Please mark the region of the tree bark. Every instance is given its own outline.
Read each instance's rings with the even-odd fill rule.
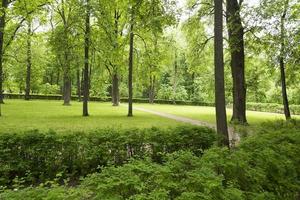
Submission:
[[[6,10],[8,6],[8,0],[2,0],[2,10],[3,8],[2,15],[0,17],[0,104],[4,103],[3,98],[4,98],[3,93],[3,57],[4,39],[4,33],[6,22]]]
[[[76,73],[77,79],[77,91],[78,101],[81,102],[81,94],[82,96],[81,89],[81,70],[79,69],[77,69],[77,75]]]
[[[85,59],[84,74],[84,78],[83,97],[83,116],[89,116],[88,108],[89,92],[89,81],[90,83],[89,76],[89,54],[90,36],[90,11],[89,0],[86,0],[86,11],[85,30]]]
[[[286,120],[292,119],[291,118],[291,116],[289,107],[289,103],[288,99],[286,82],[285,67],[284,55],[285,53],[285,21],[287,10],[287,8],[289,1],[287,0],[286,3],[285,9],[281,18],[281,25],[280,23],[281,29],[281,34],[280,38],[281,40],[280,57],[279,59],[280,63],[281,81],[282,91],[282,95],[284,108],[284,112]]]
[[[69,60],[68,56],[69,57],[67,52],[65,52],[65,61],[64,72],[63,83],[64,81],[63,90],[63,96],[64,104],[62,105],[68,106],[70,105],[71,97],[71,72]]]
[[[215,51],[214,55],[215,69],[215,96],[216,112],[217,132],[222,138],[219,145],[224,145],[229,147],[229,140],[227,123],[226,108],[225,98],[224,73],[224,65],[223,42],[223,9],[222,0],[214,0],[214,8],[215,12],[214,21],[214,28],[215,36],[214,47]]]
[[[130,42],[129,59],[128,77],[128,95],[129,93],[128,102],[128,117],[132,117],[133,115],[133,57],[134,39],[134,31],[133,33],[134,28],[133,19],[130,26]]]
[[[285,64],[283,58],[280,58],[280,64],[281,78],[282,94],[284,108],[284,112],[286,120],[292,119],[291,118],[291,116],[289,107],[289,103],[288,99],[286,83],[285,68]]]
[[[119,106],[120,102],[119,87],[119,82],[118,65],[113,64],[115,65],[112,65],[112,100],[113,106]],[[116,9],[115,11],[114,18],[114,40],[115,40],[113,45],[114,49],[114,51],[118,51],[119,47],[119,43],[118,39],[119,35],[119,21],[121,16],[120,12]]]
[[[112,100],[113,106],[119,106],[119,99],[120,101],[119,94],[119,80],[118,73],[116,72],[114,72],[112,78]]]
[[[32,22],[28,21],[28,25],[27,40],[27,62],[26,79],[26,83],[25,96],[25,100],[30,100],[31,82],[31,77],[32,59],[31,41],[32,31],[31,27],[31,23]]]
[[[57,72],[56,76],[57,74],[56,81],[56,85],[58,85],[59,87],[60,83],[60,75],[61,77],[60,72],[60,68],[59,70],[58,68]]]
[[[226,0],[227,10],[227,16],[226,14],[227,21],[227,26],[229,38],[229,44],[231,56],[231,67],[233,82],[233,113],[231,121],[236,122],[243,124],[247,124],[246,113],[246,98],[245,75],[245,63],[244,40],[244,30],[241,19],[240,14],[240,6],[237,0]]]
[[[156,77],[152,75],[150,75],[150,79],[149,94],[149,103],[152,104],[154,103],[155,95],[155,87]]]
[[[176,104],[176,99],[177,83],[177,73],[178,69],[177,58],[177,49],[175,49],[175,55],[174,70],[173,85],[173,104]]]

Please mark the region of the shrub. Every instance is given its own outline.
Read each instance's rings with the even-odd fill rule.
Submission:
[[[159,195],[161,199],[237,199],[280,199],[292,200],[297,199],[300,191],[300,135],[299,122],[294,121],[293,124],[286,124],[279,122],[273,125],[268,124],[268,128],[262,127],[258,134],[248,138],[234,151],[215,147],[208,150],[204,153],[202,157],[196,156],[192,153],[187,151],[183,152],[179,151],[166,156],[166,162],[161,165],[151,162],[151,160],[142,161],[138,160],[117,168],[111,167],[107,168],[100,174],[94,174],[84,180],[80,187],[91,190],[95,199],[155,199]],[[296,129],[289,129],[292,125]]]
[[[179,86],[176,88],[176,92],[174,94],[174,90],[173,86],[165,84],[161,85],[159,90],[157,94],[157,95],[159,99],[168,100],[178,100],[183,101],[188,99],[188,95],[186,90],[183,86]]]
[[[198,155],[202,154],[203,150],[211,147],[216,139],[214,131],[208,128],[183,126],[177,128],[161,129],[154,128],[150,129],[135,129],[125,130],[109,129],[99,130],[89,133],[58,134],[52,131],[46,133],[42,133],[35,131],[17,134],[0,134],[0,185],[5,186],[12,186],[16,180],[25,184],[36,184],[57,178],[58,173],[61,179],[70,178],[71,182],[78,180],[80,176],[84,176],[88,174],[100,171],[100,167],[106,166],[111,164],[119,166],[125,163],[131,158],[142,158],[149,156],[156,162],[161,162],[164,154],[173,152],[182,149],[187,149]]]
[[[267,112],[280,113],[284,113],[283,106],[282,104],[268,103],[247,103],[247,109],[249,110],[256,111]],[[290,105],[290,108],[291,114],[296,115],[300,115],[300,105]]]
[[[200,157],[189,151],[178,151],[165,155],[161,164],[153,162],[151,158],[145,159],[134,159],[120,167],[110,166],[103,168],[102,173],[95,173],[90,175],[83,180],[79,186],[75,188],[55,187],[51,189],[39,187],[16,191],[12,191],[8,190],[0,195],[0,199],[31,199],[35,194],[42,199],[80,199],[134,199],[138,200],[145,199],[158,199],[195,200],[199,199],[216,200],[250,200],[254,199],[287,200],[294,200],[299,198],[300,184],[300,139],[299,122],[296,121],[286,124],[281,121],[273,124],[264,124],[256,135],[250,137],[243,141],[237,149],[231,150],[214,147],[206,151]]]
[[[47,95],[52,94],[59,94],[60,92],[60,86],[56,85],[52,85],[48,83],[44,84],[40,86],[40,90],[39,91],[43,94]]]

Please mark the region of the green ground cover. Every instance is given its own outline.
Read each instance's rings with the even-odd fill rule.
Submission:
[[[152,157],[140,156],[118,167],[113,165],[102,168],[100,173],[93,173],[82,179],[76,187],[71,187],[55,180],[39,186],[23,188],[20,181],[14,184],[14,190],[0,188],[0,199],[14,200],[19,199],[29,200],[33,199],[40,200],[65,199],[76,200],[97,199],[120,200],[127,199],[144,200],[157,199],[166,200],[170,199],[179,200],[196,200],[200,199],[215,200],[294,200],[299,199],[300,149],[299,121],[294,120],[289,122],[279,121],[258,125],[257,134],[245,138],[238,147],[231,150],[214,146],[199,155],[194,154],[190,149],[183,151],[179,147],[176,152],[159,154],[163,157],[159,162],[153,161]],[[203,139],[210,134],[201,134],[201,132],[206,133],[205,129],[199,129],[199,133]],[[185,135],[190,135],[194,131],[184,131]],[[179,145],[178,141],[171,142],[167,144]],[[198,137],[197,141],[202,140]]]
[[[168,113],[184,117],[186,117],[211,123],[215,123],[215,108],[213,107],[194,106],[172,105],[166,105],[152,104],[154,105],[146,104],[138,104],[137,106],[161,112]],[[284,119],[284,115],[283,114],[271,113],[263,112],[251,111],[247,111],[247,118],[250,125],[256,125],[262,122],[267,121],[272,121]],[[228,120],[232,119],[231,118],[232,111],[231,109],[227,109]],[[299,118],[298,116],[295,118]]]
[[[183,124],[170,119],[166,119],[155,115],[139,111],[134,111],[134,118],[129,118],[126,116],[127,112],[126,106],[114,107],[109,103],[91,102],[89,105],[90,117],[84,119],[81,115],[82,111],[82,104],[78,102],[72,102],[72,106],[62,106],[62,101],[45,101],[41,100],[31,101],[28,102],[23,100],[7,100],[5,105],[2,106],[3,117],[0,118],[0,132],[8,132],[25,131],[34,129],[38,129],[42,131],[46,131],[52,129],[58,132],[87,131],[102,128],[107,128],[111,127],[118,128],[130,128],[134,127],[143,128],[148,128],[153,126],[160,127],[164,127],[177,126]],[[211,123],[215,123],[215,112],[213,107],[193,106],[171,105],[162,105],[156,104],[152,105],[148,104],[134,104],[134,106],[185,117]],[[247,115],[250,125],[256,125],[265,121],[273,121],[283,119],[285,118],[282,114],[248,111]],[[232,111],[228,108],[228,120],[230,120],[230,116]]]
[[[2,105],[2,109],[3,115],[0,119],[0,132],[13,132],[30,130],[34,129],[38,129],[42,131],[46,131],[52,129],[57,132],[80,131],[87,131],[102,128],[112,127],[117,128],[129,128],[134,127],[145,128],[154,126],[159,127],[163,127],[176,126],[182,123],[160,117],[147,113],[135,111],[135,118],[127,118],[127,108],[122,106],[120,107],[114,107],[109,103],[101,103],[91,102],[89,105],[90,114],[91,116],[87,118],[83,118],[81,115],[82,111],[82,104],[78,102],[72,102],[72,106],[62,106],[62,101],[31,101],[27,102],[23,100],[6,100],[4,105]]]

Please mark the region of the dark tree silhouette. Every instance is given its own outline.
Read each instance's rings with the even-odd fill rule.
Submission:
[[[215,71],[215,97],[216,115],[217,129],[217,133],[221,135],[222,137],[221,145],[229,146],[229,142],[227,122],[226,109],[225,97],[224,76],[224,65],[223,42],[223,9],[222,0],[214,0],[214,8],[215,12],[214,19],[214,28],[215,36],[214,47],[215,53],[214,51]]]

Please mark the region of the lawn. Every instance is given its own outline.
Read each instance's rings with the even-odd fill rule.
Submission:
[[[173,120],[167,119],[150,114],[142,112],[135,111],[135,115],[132,119],[127,117],[127,108],[124,106],[114,107],[109,103],[102,103],[92,102],[89,104],[90,116],[85,118],[81,116],[82,110],[82,103],[76,102],[72,102],[72,106],[62,106],[62,101],[35,101],[13,100],[6,100],[4,105],[2,105],[2,111],[3,115],[0,119],[0,132],[15,132],[27,130],[37,129],[45,131],[52,129],[58,132],[81,131],[87,131],[101,128],[116,127],[125,128],[134,127],[143,128],[155,126],[158,127],[164,127],[175,126],[181,124]]]
[[[215,123],[215,108],[213,107],[193,106],[171,105],[166,105],[152,104],[154,105],[146,104],[138,104],[137,106],[144,108],[153,110],[161,112],[167,113],[198,120],[210,123]],[[251,111],[247,111],[247,118],[250,125],[252,124],[253,125],[258,124],[265,121],[273,121],[281,119],[285,119],[283,114],[270,113],[262,112]],[[228,120],[230,121],[231,117],[232,111],[231,109],[227,109]]]
[[[16,132],[37,129],[44,131],[52,129],[58,132],[63,132],[86,131],[102,128],[108,128],[112,127],[127,128],[135,127],[140,128],[145,128],[154,126],[159,127],[166,127],[175,126],[182,124],[171,119],[168,119],[151,114],[139,111],[134,111],[134,117],[129,119],[126,115],[127,111],[126,103],[119,107],[114,107],[109,103],[90,102],[89,105],[90,117],[85,118],[81,116],[82,110],[82,103],[76,102],[72,102],[72,106],[62,106],[62,101],[35,101],[13,100],[6,100],[6,104],[2,106],[3,115],[0,119],[0,132]],[[215,111],[213,107],[190,106],[172,105],[162,105],[138,104],[134,104],[134,106],[171,114],[211,123],[215,123]],[[272,121],[280,119],[284,119],[284,115],[279,114],[248,111],[248,120],[251,125],[255,125],[265,121]],[[228,120],[230,120],[230,116],[232,111],[228,108]]]

